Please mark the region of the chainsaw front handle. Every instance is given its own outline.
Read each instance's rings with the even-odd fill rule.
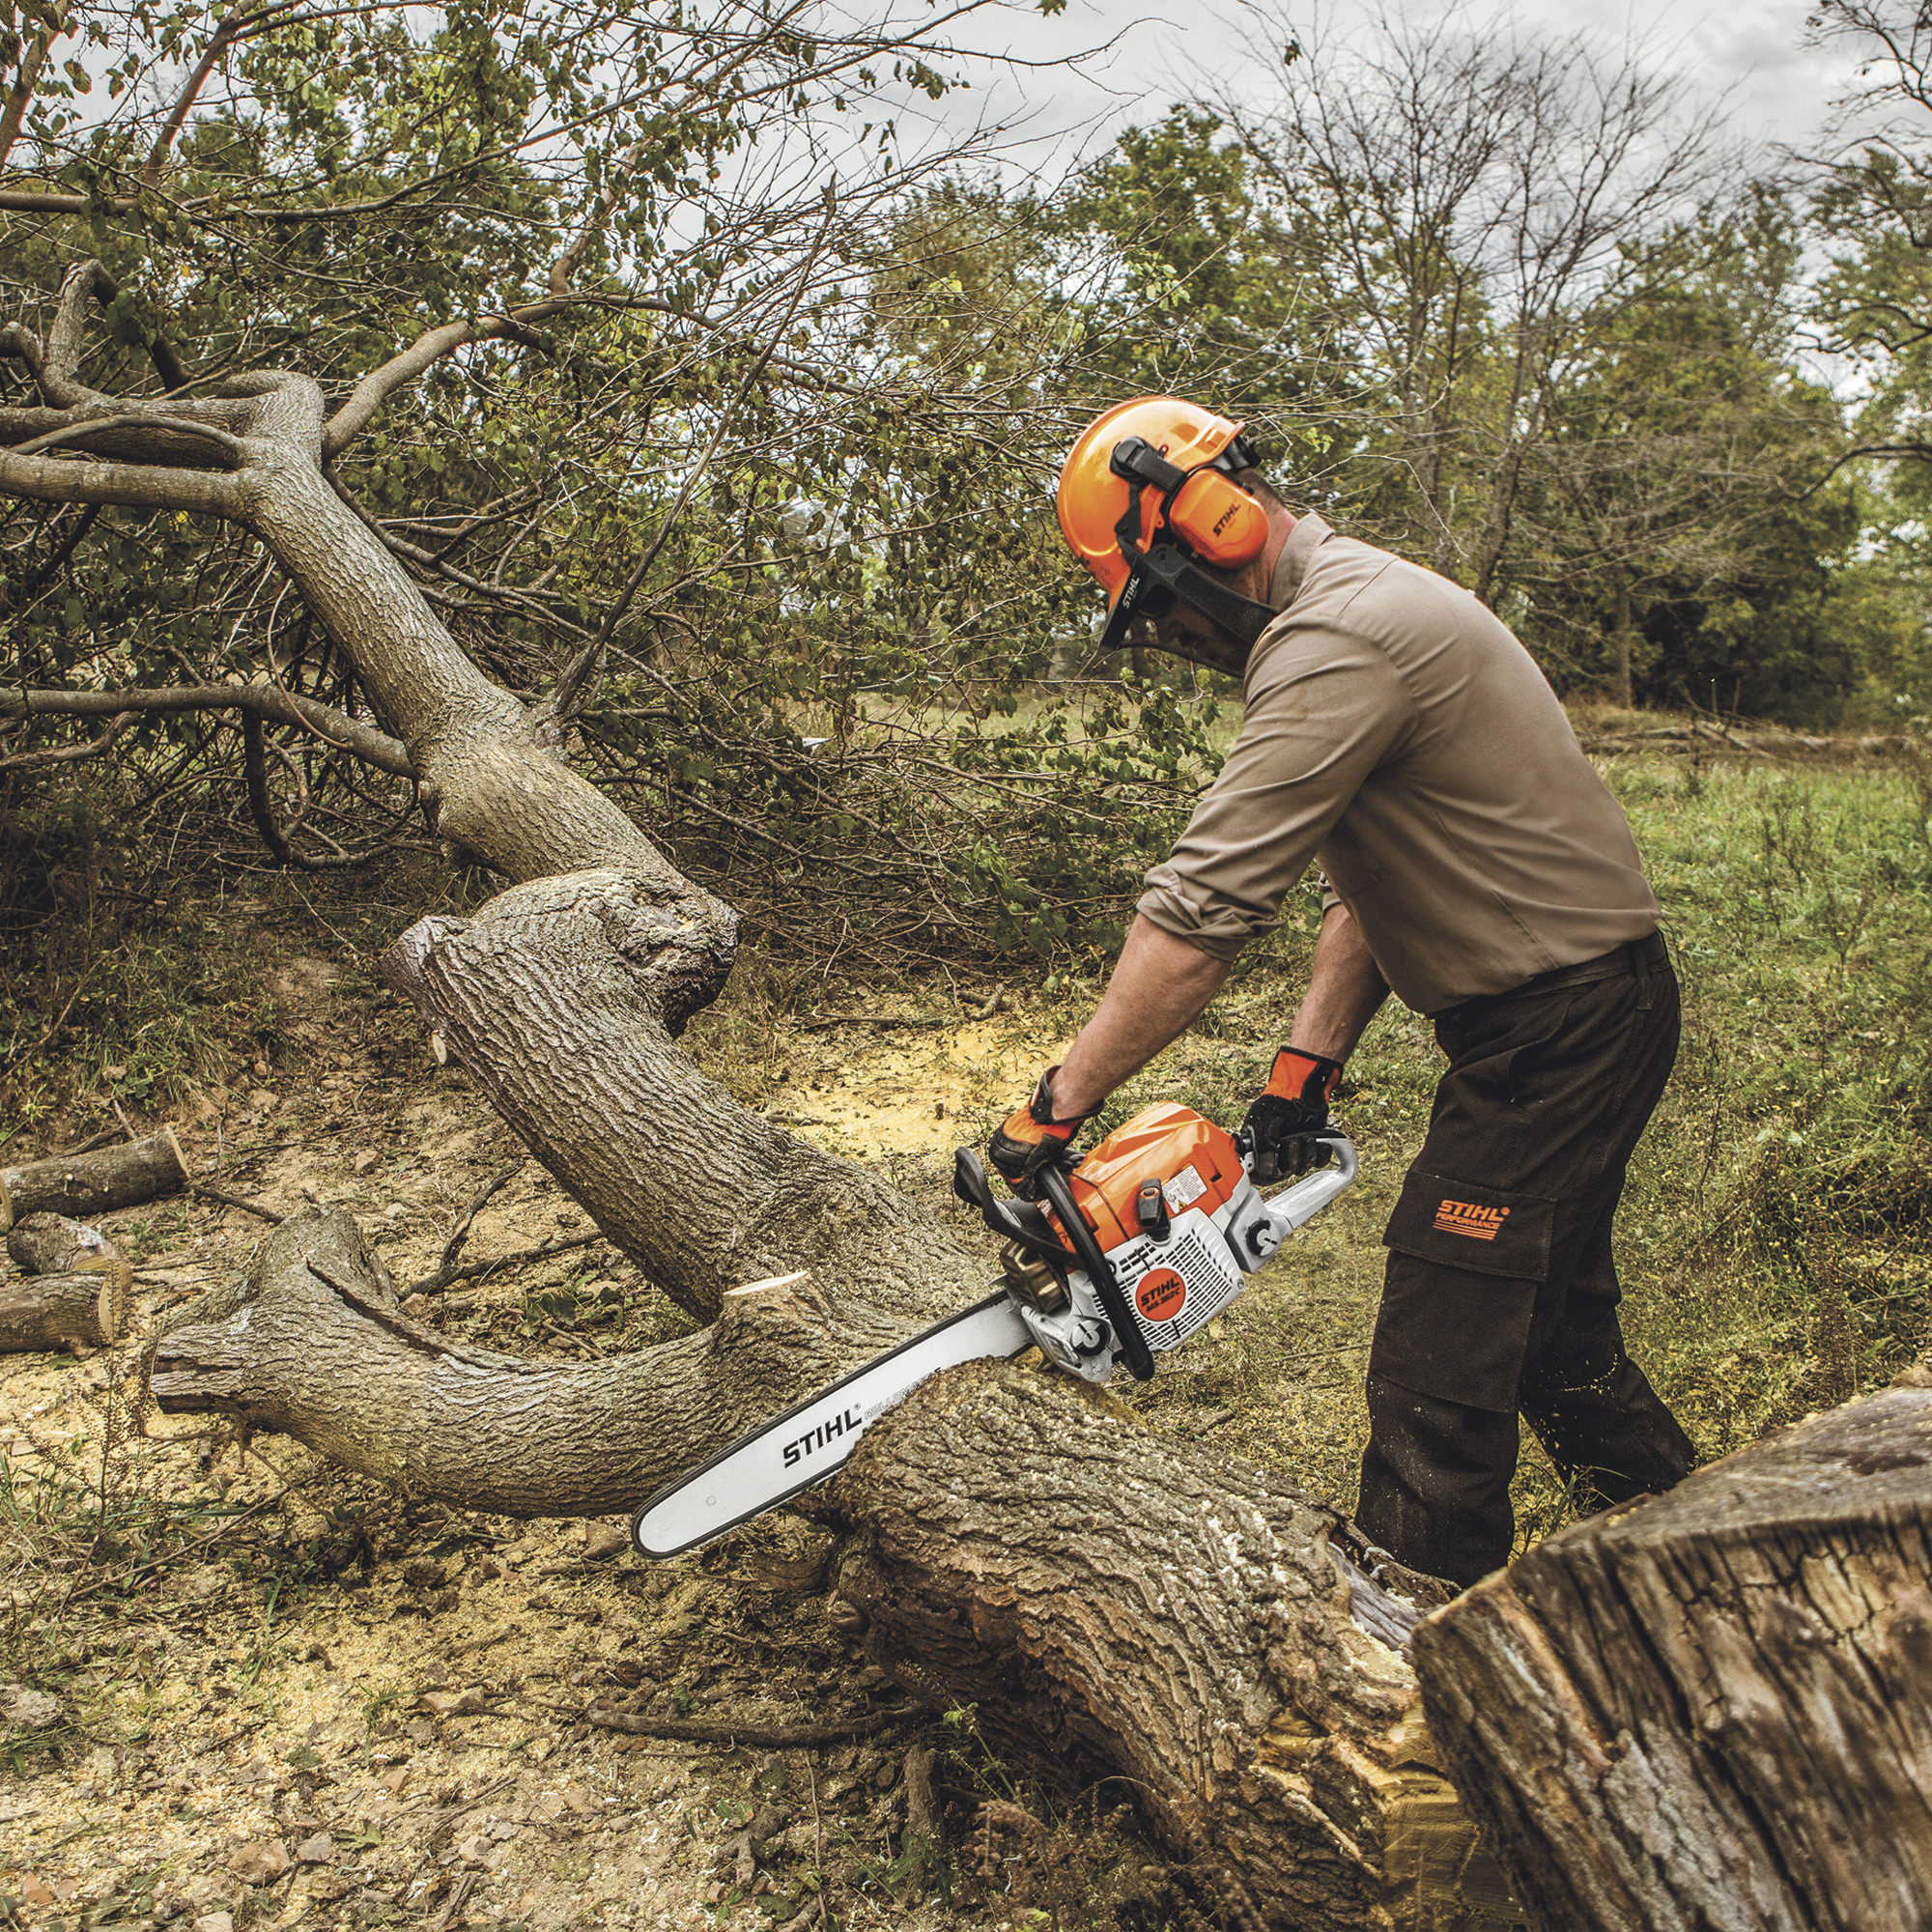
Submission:
[[[1305,1225],[1353,1185],[1359,1173],[1359,1158],[1351,1141],[1340,1133],[1326,1133],[1318,1137],[1334,1151],[1334,1164],[1315,1171],[1264,1201],[1269,1217],[1282,1226],[1283,1238]]]
[[[1040,1169],[1037,1179],[1049,1206],[1054,1209],[1097,1294],[1099,1303],[1114,1330],[1120,1359],[1137,1380],[1148,1381],[1154,1374],[1153,1355],[1121,1287],[1116,1272],[1073,1197],[1068,1179],[1070,1168],[1050,1162]]]

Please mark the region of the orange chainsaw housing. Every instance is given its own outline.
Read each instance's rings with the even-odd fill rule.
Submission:
[[[1191,1167],[1204,1191],[1183,1205],[1200,1208],[1211,1218],[1228,1203],[1246,1176],[1232,1135],[1192,1109],[1170,1101],[1142,1111],[1103,1139],[1084,1156],[1070,1178],[1074,1199],[1095,1234],[1102,1251],[1110,1251],[1142,1234],[1136,1216],[1136,1196],[1143,1183],[1152,1179],[1165,1187]]]

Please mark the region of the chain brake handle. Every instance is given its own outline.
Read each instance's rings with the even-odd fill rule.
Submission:
[[[1153,1356],[1111,1265],[1071,1193],[1069,1168],[1053,1161],[1038,1171],[1038,1184],[1073,1245],[1080,1264],[1094,1285],[1102,1308],[1115,1329],[1120,1358],[1137,1380],[1148,1381],[1154,1374]]]
[[[1057,1238],[1042,1209],[1034,1203],[995,1195],[983,1164],[971,1149],[956,1148],[952,1189],[956,1199],[979,1211],[986,1227],[997,1236],[1013,1241],[1062,1267],[1080,1260]]]

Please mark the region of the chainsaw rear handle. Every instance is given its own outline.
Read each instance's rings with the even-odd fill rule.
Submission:
[[[1284,1225],[1284,1234],[1295,1232],[1353,1185],[1360,1165],[1354,1145],[1343,1134],[1330,1132],[1318,1136],[1324,1145],[1333,1150],[1335,1164],[1313,1172],[1264,1201],[1269,1216]]]
[[[1039,1170],[1036,1179],[1070,1239],[1114,1330],[1120,1358],[1138,1381],[1151,1380],[1155,1373],[1152,1353],[1121,1288],[1112,1265],[1072,1196],[1067,1166],[1052,1161]]]

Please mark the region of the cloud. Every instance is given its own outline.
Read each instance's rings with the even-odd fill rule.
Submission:
[[[1021,161],[1051,175],[1106,146],[1122,127],[1157,118],[1171,102],[1219,86],[1242,93],[1244,71],[1252,67],[1257,89],[1274,80],[1248,47],[1257,34],[1271,45],[1265,14],[1208,0],[1071,0],[1058,16],[1008,14],[986,22],[985,45],[1010,59],[983,66],[969,96],[975,113],[1018,123],[1010,152]],[[1581,31],[1682,71],[1697,94],[1721,108],[1741,141],[1804,148],[1818,141],[1834,102],[1854,86],[1856,54],[1843,43],[1818,47],[1804,43],[1808,0],[1752,0],[1724,10],[1691,14],[1674,0],[1519,0],[1512,16],[1519,34],[1565,37]],[[1321,0],[1321,38],[1329,44],[1400,9],[1371,0]],[[1409,15],[1423,22],[1460,12],[1474,24],[1494,16],[1457,0],[1410,0]],[[1041,65],[1086,55],[1067,67]]]

